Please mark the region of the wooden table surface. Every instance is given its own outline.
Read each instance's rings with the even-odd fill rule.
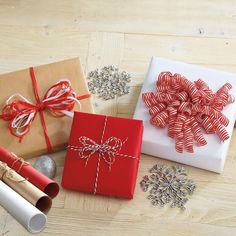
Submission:
[[[131,84],[132,88],[130,94],[112,101],[105,101],[94,98],[95,112],[126,117],[131,117],[152,55],[154,55],[232,72],[236,72],[236,0],[178,0],[174,1],[156,0],[131,1],[119,0],[94,1],[88,0],[81,1],[73,0],[41,0],[35,1],[25,0],[0,0],[0,72],[2,73],[64,59],[80,56],[86,72],[112,63],[131,73],[133,77]],[[217,174],[191,167],[186,166],[189,176],[194,179],[198,186],[197,190],[188,203],[186,211],[177,209],[153,207],[146,198],[146,194],[142,192],[139,186],[139,182],[148,169],[156,163],[163,163],[169,165],[176,164],[158,158],[142,155],[134,199],[130,201],[61,190],[59,195],[53,202],[53,207],[48,216],[47,228],[39,235],[129,235],[158,235],[183,236],[236,235],[236,133],[234,132],[223,174]],[[4,210],[0,207],[0,235],[15,236],[30,235],[21,225]],[[56,180],[60,182],[65,153],[52,154],[58,165]],[[0,136],[5,134],[1,130]]]

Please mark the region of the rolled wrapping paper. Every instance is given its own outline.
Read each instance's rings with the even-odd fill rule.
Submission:
[[[47,219],[46,215],[41,212],[21,196],[0,180],[0,205],[4,208],[20,223],[30,232],[33,233],[37,233],[43,230],[45,226]]]
[[[42,174],[38,171],[26,163],[22,164],[22,161],[19,159],[13,154],[9,152],[5,149],[2,147],[0,147],[0,161],[5,162],[9,167],[13,169],[17,172],[23,177],[25,178],[35,186],[52,198],[56,197],[59,191],[59,185],[55,182]]]
[[[24,198],[41,211],[45,213],[47,213],[50,209],[52,205],[52,201],[50,197],[43,192],[28,181],[13,170],[6,165],[7,164],[0,161],[0,180],[1,180]]]

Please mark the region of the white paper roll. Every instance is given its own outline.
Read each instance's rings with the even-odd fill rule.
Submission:
[[[0,182],[0,205],[4,208],[20,223],[30,232],[33,233],[37,233],[43,230],[45,226],[47,219],[46,215],[41,212],[22,197],[17,193],[1,181]]]

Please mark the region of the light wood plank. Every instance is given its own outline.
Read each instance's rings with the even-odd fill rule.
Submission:
[[[190,63],[201,64],[220,64],[235,65],[236,61],[234,57],[234,53],[236,52],[236,39],[208,38],[206,41],[206,38],[189,37],[185,37],[179,36],[180,37],[167,36],[145,35],[129,34],[125,34],[124,60],[141,62],[144,61],[149,61],[153,55],[162,57],[166,57],[174,60],[178,60]]]
[[[104,66],[112,64],[119,67],[123,52],[124,34],[116,33],[101,33],[95,32],[97,33],[92,33],[90,42],[89,47],[87,62],[87,67],[86,69],[87,73],[97,68],[99,69]],[[98,98],[98,96],[94,95],[94,101],[93,105],[96,113],[111,115],[116,115],[117,111],[116,103],[116,99],[105,101],[101,98]]]
[[[87,55],[90,36],[90,32],[82,33],[75,29],[67,30],[63,29],[59,29],[55,30],[54,28],[46,27],[33,27],[29,26],[28,28],[17,26],[0,26],[0,53],[0,69],[1,73],[3,73],[30,67],[31,66],[36,66],[42,64],[46,64],[54,61],[67,59],[80,56],[83,63],[86,62]]]
[[[9,1],[0,0],[0,4],[3,6],[0,10],[0,24],[5,25],[22,25],[27,27],[33,25],[37,26],[62,27],[66,29],[71,28],[77,28],[84,31],[95,31],[126,32],[140,34],[180,35],[202,37],[236,37],[236,31],[235,25],[236,21],[235,0],[227,0],[227,2],[221,0],[211,1],[180,0],[176,1],[150,0],[133,0],[129,2],[122,0],[117,1],[101,0],[96,1],[92,0],[85,1],[81,0],[77,1],[72,0],[62,1],[50,0],[52,1],[42,0],[37,2],[37,5],[34,0],[22,1],[7,0]]]

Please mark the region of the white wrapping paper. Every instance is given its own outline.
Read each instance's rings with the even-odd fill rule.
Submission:
[[[33,233],[37,233],[43,230],[45,226],[47,219],[46,215],[45,215],[27,201],[13,190],[1,181],[0,182],[0,205],[4,208],[20,223],[30,232]]]
[[[229,118],[230,122],[226,129],[230,135],[230,139],[222,143],[217,136],[212,134],[203,134],[208,144],[202,147],[198,147],[194,146],[194,153],[187,153],[185,150],[182,154],[175,151],[175,140],[167,136],[167,129],[157,128],[150,124],[150,116],[148,110],[142,100],[142,93],[151,91],[156,92],[155,83],[160,72],[165,71],[169,71],[172,73],[178,73],[185,76],[188,80],[195,81],[200,78],[207,83],[214,92],[216,91],[227,82],[231,83],[233,87],[230,92],[236,99],[236,75],[216,70],[209,69],[170,60],[154,57],[151,62],[149,68],[136,108],[134,115],[134,119],[140,119],[144,121],[144,129],[142,149],[142,153],[151,155],[197,167],[208,170],[220,173],[223,169],[229,145],[235,122],[236,102],[233,103],[224,108],[223,113]]]

